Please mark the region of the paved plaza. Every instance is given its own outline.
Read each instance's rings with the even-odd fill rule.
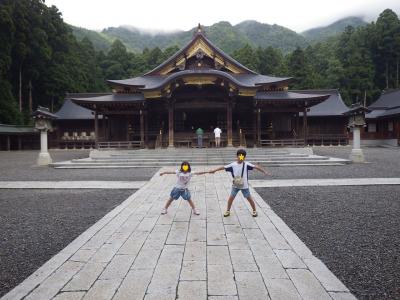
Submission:
[[[354,295],[361,299],[395,299],[400,296],[396,288],[399,269],[397,239],[400,226],[396,217],[399,212],[400,155],[397,148],[365,148],[367,164],[350,164],[339,166],[309,166],[267,167],[273,174],[272,180],[256,172],[249,173],[260,216],[252,219],[247,202],[239,195],[235,201],[233,214],[228,218],[222,217],[232,180],[226,173],[193,177],[191,184],[193,198],[201,213],[200,217],[192,215],[188,205],[182,201],[174,202],[166,216],[159,214],[176,179],[173,175],[158,177],[159,168],[115,169],[57,169],[33,166],[35,151],[0,153],[0,165],[5,172],[0,173],[0,203],[4,209],[0,223],[6,230],[1,237],[5,245],[0,256],[5,257],[0,274],[0,296],[9,291],[2,299],[246,299],[355,299]],[[318,147],[313,150],[318,155],[346,158],[350,147]],[[55,161],[87,157],[87,151],[51,151]],[[213,167],[195,165],[194,171]],[[14,247],[17,260],[10,259]],[[173,170],[173,165],[162,169]]]
[[[121,299],[204,299],[223,296],[237,299],[354,299],[347,289],[287,226],[253,190],[259,209],[259,217],[252,219],[248,204],[239,196],[235,202],[232,216],[226,218],[222,216],[231,182],[230,177],[225,172],[214,175],[199,176],[193,179],[191,188],[201,216],[194,216],[187,204],[182,201],[175,202],[166,216],[159,214],[175,180],[175,176],[161,177],[156,174],[146,185],[90,228],[7,295],[4,299]]]

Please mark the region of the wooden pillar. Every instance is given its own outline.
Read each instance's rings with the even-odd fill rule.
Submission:
[[[232,141],[232,99],[230,98],[228,98],[227,103],[227,145],[228,147],[232,147],[233,146]]]
[[[254,147],[258,146],[257,139],[257,131],[258,133],[257,128],[257,108],[255,108],[253,112],[253,139]]]
[[[103,135],[104,141],[105,141],[109,140],[107,138],[107,133],[106,118],[104,114],[103,115],[102,121],[103,131]]]
[[[96,110],[95,113],[94,123],[95,135],[95,146],[96,150],[98,146],[98,136],[99,132],[98,123],[98,114]]]
[[[10,135],[7,135],[7,139],[6,150],[9,151],[11,150],[11,146]]]
[[[126,140],[128,143],[129,139],[129,115],[127,115],[125,116],[126,122],[125,122],[126,124]]]
[[[304,145],[307,146],[308,135],[308,131],[307,116],[307,109],[308,108],[304,107],[303,114],[303,133],[304,141]]]
[[[260,143],[261,137],[261,110],[259,107],[257,110],[257,146],[261,146],[261,141]]]
[[[22,142],[21,137],[22,136],[18,135],[18,150],[22,150]]]
[[[148,116],[148,111],[146,108],[144,111],[145,133],[144,134],[145,147],[148,148],[149,144],[148,130],[149,124],[148,119],[149,121]]]
[[[145,133],[144,118],[144,114],[143,110],[140,110],[140,136],[141,146],[144,147],[145,145]]]
[[[169,147],[174,147],[174,108],[173,103],[171,100],[168,104],[168,113],[169,131]]]

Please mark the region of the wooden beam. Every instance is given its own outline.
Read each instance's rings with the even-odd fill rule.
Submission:
[[[149,120],[148,116],[149,114],[147,109],[144,110],[145,116],[144,114],[145,126],[145,134],[144,139],[145,143],[145,147],[148,148],[149,144],[148,134],[149,130],[148,131],[149,127],[149,123],[148,120]]]
[[[259,145],[257,143],[257,110],[259,110],[255,108],[253,111],[253,140],[254,146],[255,146]]]
[[[96,110],[95,113],[94,123],[95,135],[95,147],[97,150],[98,142],[98,136],[99,132],[98,123],[98,114]]]
[[[226,105],[227,109],[227,146],[233,146],[232,141],[232,99],[228,97]]]
[[[262,146],[260,145],[261,135],[261,108],[258,108],[257,111],[257,146]]]
[[[304,145],[307,146],[307,141],[308,137],[307,130],[308,132],[307,117],[307,108],[305,107],[303,111],[303,133],[304,141]]]
[[[140,110],[140,136],[142,148],[144,145],[145,139],[145,135],[144,118],[144,114],[143,110]]]
[[[169,147],[174,147],[174,104],[172,100],[169,102],[168,109],[168,113],[169,131]]]

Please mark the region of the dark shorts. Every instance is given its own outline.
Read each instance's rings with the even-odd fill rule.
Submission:
[[[241,189],[237,189],[239,188],[232,187],[231,194],[232,197],[236,197],[237,194],[240,190],[242,193],[242,195],[246,198],[250,197],[250,193],[249,188]]]
[[[175,200],[178,200],[180,196],[181,197],[185,200],[191,200],[191,195],[189,190],[187,189],[181,189],[174,187],[170,194],[170,197]]]

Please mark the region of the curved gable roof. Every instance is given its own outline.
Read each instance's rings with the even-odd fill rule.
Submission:
[[[200,26],[199,26],[197,31],[194,35],[194,38],[185,46],[168,59],[158,66],[152,70],[144,74],[145,76],[150,75],[158,75],[163,72],[161,71],[169,65],[175,63],[177,59],[181,57],[185,57],[187,51],[194,45],[198,43],[200,50],[201,48],[201,41],[212,50],[215,54],[220,56],[223,60],[233,65],[243,73],[258,74],[257,72],[253,71],[241,64],[217,47],[209,40],[205,36]]]

